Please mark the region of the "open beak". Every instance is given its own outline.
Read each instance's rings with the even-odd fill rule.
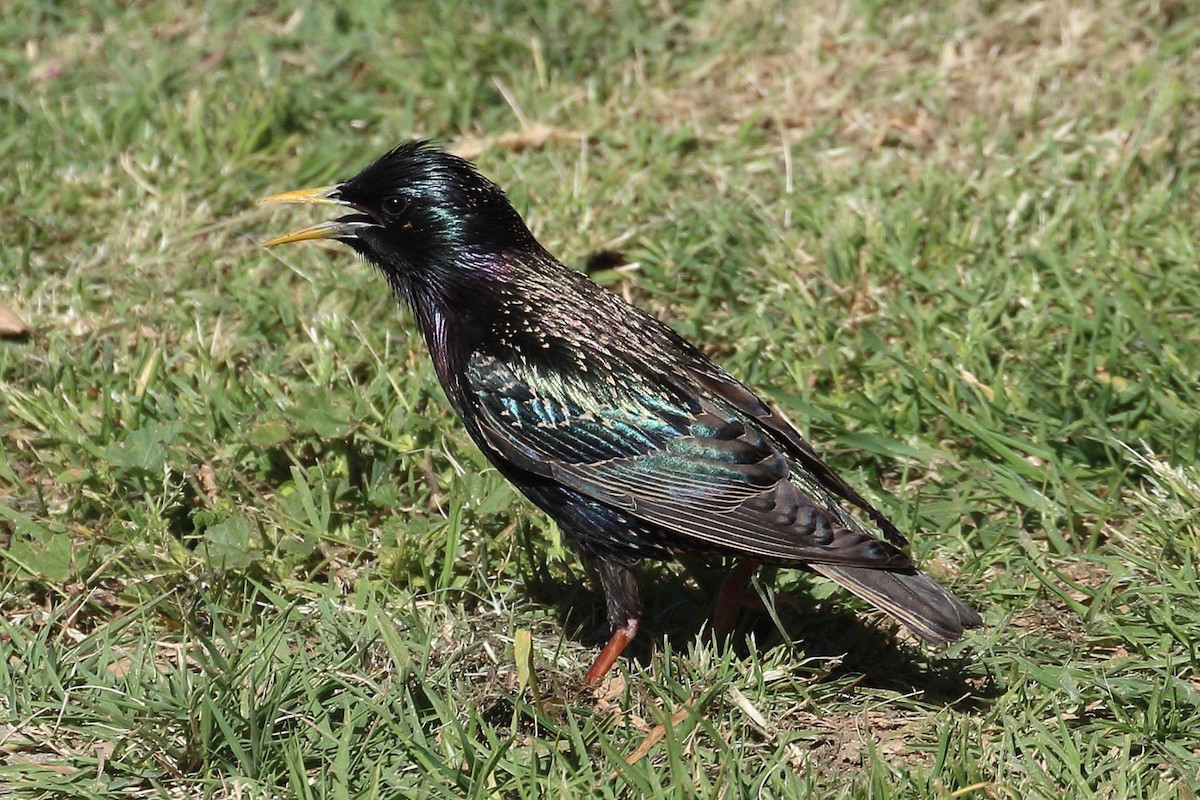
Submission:
[[[274,237],[263,243],[263,247],[273,247],[278,245],[302,241],[322,239],[340,239],[352,237],[358,229],[365,226],[362,221],[345,219],[322,223]],[[339,185],[291,191],[260,198],[259,203],[308,204],[316,204],[346,207],[352,207],[338,195]]]

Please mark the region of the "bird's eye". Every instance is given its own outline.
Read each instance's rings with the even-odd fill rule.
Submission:
[[[381,205],[381,210],[383,215],[388,222],[394,222],[403,216],[408,206],[408,202],[405,197],[398,195],[392,195],[384,198]]]

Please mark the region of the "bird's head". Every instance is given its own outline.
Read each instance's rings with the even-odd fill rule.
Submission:
[[[306,240],[331,239],[343,242],[377,266],[395,287],[411,297],[414,289],[469,283],[472,277],[483,277],[505,268],[505,254],[539,246],[500,188],[479,174],[469,162],[420,141],[400,144],[353,177],[331,186],[287,192],[264,198],[259,202],[317,204],[338,206],[350,212],[339,218],[279,236],[264,243],[267,247]]]

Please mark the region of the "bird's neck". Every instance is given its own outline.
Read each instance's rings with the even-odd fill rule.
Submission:
[[[465,398],[461,378],[466,361],[488,335],[489,326],[485,321],[486,307],[494,295],[494,287],[461,280],[409,282],[396,288],[397,293],[413,312],[415,322],[425,341],[440,383],[454,407],[461,413]]]

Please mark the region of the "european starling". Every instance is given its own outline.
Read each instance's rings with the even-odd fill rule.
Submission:
[[[431,354],[439,381],[470,436],[500,472],[555,521],[580,558],[595,571],[605,595],[611,638],[586,675],[589,682],[599,682],[637,632],[642,605],[636,569],[640,561],[690,554],[744,558],[728,595],[742,590],[749,573],[760,563],[804,568],[825,576],[898,619],[931,644],[952,641],[983,622],[977,613],[915,567],[901,548],[908,543],[898,529],[834,472],[782,416],[670,328],[557,260],[538,243],[502,191],[466,161],[423,142],[402,143],[344,183],[270,196],[263,202],[327,204],[346,208],[345,216],[272,239],[265,246],[328,238],[346,244],[382,272],[396,296],[410,307]],[[846,508],[855,505],[878,526],[881,536],[871,535]],[[718,618],[731,617],[719,597]]]

